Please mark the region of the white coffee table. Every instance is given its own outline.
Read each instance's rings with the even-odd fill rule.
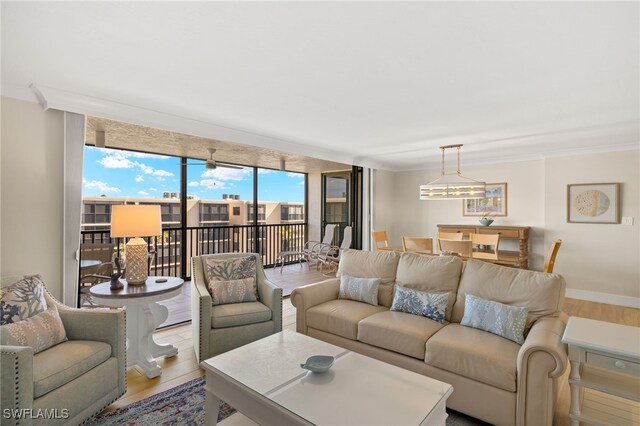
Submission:
[[[445,425],[446,416],[446,400],[453,390],[451,385],[347,350],[301,334],[286,330],[204,361],[200,365],[206,370],[206,420],[208,425],[216,425],[220,401],[223,400],[255,422],[264,425],[392,425]],[[329,372],[321,374],[309,373],[299,366],[311,355],[331,355],[337,357]]]

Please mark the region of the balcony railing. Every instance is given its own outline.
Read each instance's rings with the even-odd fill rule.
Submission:
[[[263,266],[273,266],[280,251],[295,250],[300,250],[304,247],[307,223],[298,223],[294,224],[269,224],[200,227],[187,227],[184,237],[181,228],[164,228],[162,236],[145,238],[150,247],[156,250],[151,260],[150,275],[167,276],[174,276],[186,279],[190,277],[190,263],[191,257],[205,254],[243,252],[255,252],[261,254]],[[118,258],[124,250],[124,240],[120,238],[110,238],[110,230],[81,231],[81,243],[103,243],[116,244]],[[186,268],[182,268],[183,244],[186,248]]]

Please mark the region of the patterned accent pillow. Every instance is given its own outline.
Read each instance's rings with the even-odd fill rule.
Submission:
[[[256,276],[256,271],[257,259],[255,255],[248,256],[222,259],[209,257],[205,259],[207,268],[207,282],[208,288],[212,296],[212,304],[216,305],[233,303],[250,302],[258,300]]]
[[[34,275],[24,277],[18,281],[4,288],[0,289],[0,325],[15,323],[30,318],[47,310],[47,304],[44,294],[45,290],[44,284],[40,275]]]
[[[340,285],[338,298],[343,299],[348,299],[362,302],[377,306],[378,304],[378,289],[381,282],[381,278],[358,278],[345,275],[341,275],[340,280]]]
[[[449,293],[431,293],[410,288],[397,284],[395,290],[395,294],[392,305],[390,309],[416,315],[420,315],[440,323],[444,323],[449,299]]]
[[[528,308],[508,305],[479,298],[470,294],[466,294],[465,299],[465,303],[464,314],[460,324],[487,331],[513,341],[519,344],[524,344],[524,331],[528,312]]]
[[[32,317],[18,322],[0,326],[0,341],[2,345],[23,346],[27,346],[32,347],[35,354],[62,342],[67,340],[65,329],[58,312],[56,308],[53,307],[43,312]]]

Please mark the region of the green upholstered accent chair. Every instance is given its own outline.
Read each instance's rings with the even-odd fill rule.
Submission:
[[[26,346],[14,346],[0,345],[1,401],[2,414],[6,414],[8,410],[32,410],[31,418],[46,411],[56,413],[59,419],[35,418],[15,419],[2,417],[1,425],[32,425],[80,424],[101,411],[126,392],[125,328],[125,314],[124,310],[81,309],[71,308],[60,303],[45,288],[45,297],[48,306],[56,306],[65,329],[68,340],[35,354],[33,348]],[[22,277],[2,278],[0,286],[4,287],[16,281]]]
[[[259,255],[250,253],[229,253],[198,256],[192,258],[191,280],[192,286],[192,328],[194,349],[199,363],[214,356],[278,332],[282,331],[282,289],[267,280]],[[257,260],[256,264],[258,301],[238,303],[222,304],[213,306],[212,299],[207,287],[207,270],[206,259],[210,257],[218,259],[223,259],[245,257],[253,254]]]

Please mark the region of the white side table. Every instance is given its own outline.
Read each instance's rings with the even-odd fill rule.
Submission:
[[[640,328],[576,317],[570,317],[562,339],[563,342],[569,345],[569,358],[571,365],[570,379],[571,399],[570,417],[573,426],[578,426],[581,421],[596,425],[606,425],[620,423],[620,418],[609,417],[605,410],[595,410],[581,404],[581,392],[586,388],[633,401],[640,402]]]
[[[168,308],[155,302],[175,297],[180,294],[184,281],[175,277],[167,277],[149,276],[144,285],[133,285],[125,284],[124,288],[117,290],[111,290],[109,282],[96,285],[90,288],[90,292],[96,302],[101,305],[112,307],[124,307],[127,315],[126,319],[127,323],[126,331],[127,335],[127,366],[136,366],[142,369],[149,379],[159,376],[162,372],[155,359],[161,356],[169,357],[177,355],[179,349],[172,345],[159,345],[153,339],[153,332],[168,316]]]

